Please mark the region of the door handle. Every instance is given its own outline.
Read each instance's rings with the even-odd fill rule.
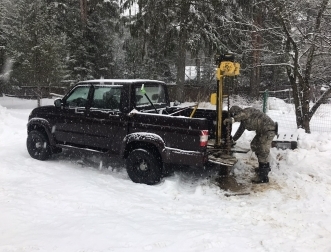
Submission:
[[[78,114],[84,114],[85,110],[86,109],[79,108],[75,108],[75,113]]]

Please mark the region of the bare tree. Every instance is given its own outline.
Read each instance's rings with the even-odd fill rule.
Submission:
[[[329,0],[268,0],[256,1],[230,0],[227,2],[237,4],[239,8],[232,10],[231,14],[226,17],[227,27],[230,27],[233,34],[236,32],[236,36],[232,36],[232,41],[238,40],[238,34],[241,42],[233,45],[233,50],[244,56],[246,68],[244,71],[251,68],[256,69],[251,72],[251,83],[255,82],[257,88],[261,72],[258,70],[264,68],[273,69],[274,73],[280,67],[284,68],[289,82],[293,90],[293,95],[296,112],[296,120],[298,128],[304,128],[308,134],[310,131],[310,120],[317,109],[328,96],[331,92],[330,87],[311,108],[310,106],[311,95],[314,87],[328,86],[331,81],[331,73],[327,66],[331,58],[331,45],[330,41],[331,33],[331,17]],[[252,62],[247,62],[247,55],[252,52]],[[264,13],[263,17],[258,14]],[[251,89],[255,86],[251,84]],[[250,95],[255,95],[252,91]]]
[[[296,120],[298,128],[304,128],[307,133],[310,133],[310,127],[309,123],[314,113],[331,91],[330,87],[322,96],[321,99],[310,108],[310,98],[313,78],[316,78],[315,74],[319,72],[315,70],[320,67],[319,62],[325,56],[330,57],[330,24],[328,19],[329,9],[329,0],[322,0],[313,2],[308,0],[304,1],[298,0],[293,1],[277,0],[271,0],[265,5],[269,12],[273,16],[280,28],[275,30],[279,32],[278,36],[283,36],[284,51],[282,53],[286,56],[287,62],[284,62],[287,74],[293,90],[294,102],[296,110]]]

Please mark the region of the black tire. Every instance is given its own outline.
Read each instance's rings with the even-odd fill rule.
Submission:
[[[134,149],[129,155],[126,161],[127,172],[131,180],[136,183],[141,183],[149,185],[153,185],[157,183],[161,180],[162,172],[162,165],[160,160],[152,153],[144,149]]]
[[[34,130],[34,131],[29,132],[26,143],[27,145],[27,149],[31,157],[40,160],[46,160],[50,158],[51,154],[51,150],[47,136],[43,133],[39,131]]]
[[[175,164],[170,164],[168,163],[163,165],[162,174],[163,177],[167,177],[173,175],[173,174],[175,170],[176,166]]]

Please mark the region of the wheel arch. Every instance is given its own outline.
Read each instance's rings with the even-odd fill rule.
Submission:
[[[27,127],[27,133],[31,132],[33,130],[37,130],[43,132],[48,137],[49,143],[52,147],[53,146],[55,145],[55,141],[51,131],[51,127],[48,121],[44,119],[40,118],[32,119],[28,122]]]
[[[162,163],[162,152],[165,147],[164,141],[162,139],[159,135],[152,133],[140,132],[142,133],[133,133],[126,136],[123,140],[121,148],[121,157],[125,159],[126,159],[132,150],[140,148],[145,149],[151,152],[158,157],[158,158]]]

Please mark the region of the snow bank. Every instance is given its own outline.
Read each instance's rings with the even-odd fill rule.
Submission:
[[[215,170],[176,171],[174,175],[164,178],[160,184],[153,186],[132,183],[128,177],[122,160],[94,154],[66,151],[45,162],[32,159],[28,154],[25,146],[27,117],[34,105],[29,101],[0,97],[0,251],[45,251],[49,252],[78,251],[133,251],[273,251],[331,251],[331,168],[331,133],[320,133],[306,134],[302,131],[298,131],[300,137],[298,150],[280,150],[272,148],[270,156],[271,171],[269,185],[252,185],[249,180],[254,174],[253,168],[257,165],[256,157],[250,152],[246,154],[236,154],[239,160],[232,171],[237,180],[245,185],[250,195],[226,197],[226,192],[217,186],[214,179],[217,174]],[[237,144],[248,147],[255,133],[246,131]],[[283,113],[273,113],[274,118],[279,120]]]

